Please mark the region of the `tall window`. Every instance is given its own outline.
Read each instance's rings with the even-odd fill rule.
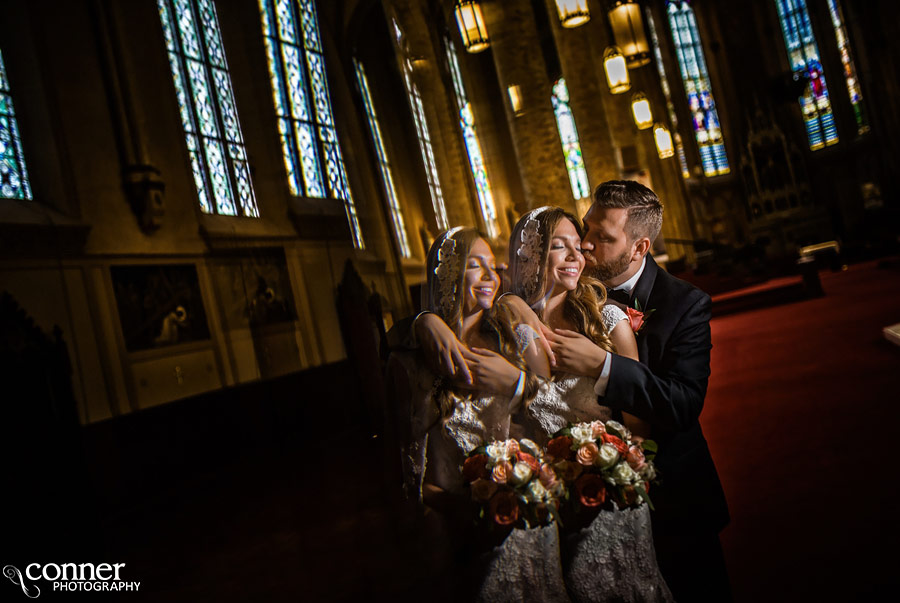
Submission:
[[[805,0],[776,0],[776,4],[791,67],[795,79],[809,80],[806,89],[799,99],[811,150],[816,150],[838,143],[838,137],[817,44],[812,29]]]
[[[343,200],[355,245],[359,250],[365,247],[336,132],[326,78],[324,57],[318,29],[314,0],[259,0],[262,24],[274,101],[289,187],[292,195]]]
[[[415,128],[424,165],[437,226],[441,230],[449,230],[449,223],[442,194],[442,190],[439,178],[421,96],[417,86],[411,76],[411,70],[403,49],[403,34],[395,19],[393,24],[403,78],[409,100]]]
[[[0,198],[17,199],[32,199],[32,194],[13,105],[10,85],[1,53],[0,54]]]
[[[648,26],[650,32],[655,60],[660,78],[661,85],[666,101],[667,111],[671,125],[674,131],[674,137],[676,151],[679,161],[682,176],[686,179],[690,177],[690,172],[688,168],[681,138],[678,132],[678,121],[671,95],[671,90],[668,81],[660,49],[659,42],[651,9],[647,7],[646,14]]]
[[[844,25],[841,7],[838,0],[828,0],[829,11],[836,36],[838,49],[842,60],[844,76],[857,125],[858,134],[863,134],[869,130],[869,124],[863,109],[863,99],[852,56],[846,29]]]
[[[668,16],[683,83],[692,117],[693,127],[705,175],[712,176],[727,174],[730,170],[704,55],[693,10],[687,1],[669,1],[667,5]]]
[[[574,118],[569,105],[569,95],[566,83],[564,78],[560,78],[553,86],[551,100],[556,119],[566,166],[574,199],[579,200],[590,196],[590,189]]]
[[[403,215],[397,197],[390,165],[384,145],[378,118],[370,92],[367,77],[362,63],[354,60],[356,74],[359,86],[363,99],[369,126],[375,147],[384,186],[388,200],[391,217],[402,256],[407,258],[412,256],[409,244]]]
[[[460,124],[463,134],[471,171],[475,182],[476,191],[482,216],[488,234],[492,239],[499,235],[496,211],[490,182],[485,165],[482,151],[474,121],[471,103],[469,102],[461,76],[456,51],[451,39],[445,39],[446,51],[458,107]]]
[[[202,211],[209,213],[258,217],[258,211],[224,51],[213,0],[158,0],[158,5],[195,183]]]

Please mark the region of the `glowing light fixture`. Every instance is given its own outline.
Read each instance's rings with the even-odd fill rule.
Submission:
[[[635,124],[639,130],[644,130],[650,128],[653,124],[652,113],[649,100],[645,94],[641,92],[636,92],[633,96],[631,106]]]
[[[521,89],[519,85],[510,85],[507,89],[510,104],[515,115],[521,114],[522,110],[522,104]]]
[[[557,9],[562,26],[566,28],[575,28],[589,21],[590,19],[590,12],[587,4],[587,0],[556,0]]]
[[[633,68],[647,64],[651,61],[649,46],[644,30],[640,6],[634,0],[617,0],[613,5],[608,14],[616,44],[620,48],[627,60],[628,67]]]
[[[631,86],[625,59],[618,47],[614,46],[609,46],[604,53],[603,62],[609,88],[612,94],[618,94],[626,92]]]
[[[464,46],[469,53],[478,53],[488,48],[490,43],[480,4],[474,0],[457,0],[455,8],[455,15]]]
[[[661,123],[656,123],[653,127],[654,137],[659,157],[662,159],[673,157],[674,153],[674,147],[671,134],[666,126]]]

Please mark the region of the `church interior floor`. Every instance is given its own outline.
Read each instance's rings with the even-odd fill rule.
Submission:
[[[897,261],[853,265],[846,271],[820,273],[826,296],[714,318],[712,375],[702,422],[729,501],[733,522],[721,533],[736,601],[844,601],[877,598],[900,587],[895,567],[898,532],[896,468],[893,456],[898,429],[896,377],[900,368],[900,349],[883,339],[881,328],[900,321],[900,269]],[[130,579],[142,580],[141,592],[121,596],[129,601],[305,601],[422,600],[414,569],[416,555],[400,546],[386,503],[388,493],[380,472],[380,441],[350,430],[304,440],[292,448],[274,447],[173,483],[153,497],[123,506],[100,520],[105,555],[128,563]]]

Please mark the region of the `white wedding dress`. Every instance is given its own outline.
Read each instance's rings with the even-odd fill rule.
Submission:
[[[422,499],[422,485],[424,481],[463,497],[471,496],[464,487],[461,467],[468,453],[482,444],[497,439],[507,439],[510,434],[510,415],[518,409],[510,407],[510,398],[501,396],[482,396],[459,402],[448,419],[442,422],[434,398],[436,379],[418,355],[410,353],[395,353],[395,357],[403,366],[409,378],[411,413],[411,437],[403,453],[405,488],[408,494]],[[472,600],[490,602],[568,602],[560,562],[559,533],[555,523],[545,527],[525,530],[513,529],[502,543],[478,554],[476,559],[470,559],[460,575],[476,576],[467,594]],[[520,325],[516,332],[521,345],[528,345],[535,336],[528,325]]]
[[[578,603],[606,601],[641,603],[672,602],[673,598],[658,568],[652,536],[649,508],[646,504],[636,508],[601,510],[586,528],[565,530],[561,547],[565,582],[571,599]],[[527,418],[524,422],[532,438],[543,446],[554,433],[571,423],[597,420],[608,421],[611,417],[611,409],[599,405],[594,389],[594,379],[567,374],[557,374],[552,382],[544,384],[524,414]],[[608,331],[627,317],[619,307],[610,304],[602,308],[602,319]]]

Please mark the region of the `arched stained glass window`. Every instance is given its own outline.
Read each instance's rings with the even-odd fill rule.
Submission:
[[[491,185],[485,166],[484,159],[475,124],[471,104],[468,99],[461,76],[458,60],[454,45],[450,39],[445,39],[446,51],[458,107],[460,124],[463,134],[471,171],[475,182],[476,191],[482,216],[488,235],[492,238],[499,236],[499,229]]]
[[[842,9],[838,0],[828,0],[829,11],[835,32],[844,72],[844,76],[857,125],[858,134],[863,134],[870,130],[867,118],[864,111],[862,94],[851,52],[848,36],[844,25]]]
[[[681,137],[678,133],[678,121],[671,95],[671,90],[668,81],[660,49],[659,42],[651,9],[647,8],[646,13],[648,28],[650,32],[655,60],[660,78],[661,85],[666,101],[667,111],[672,128],[675,132],[673,137],[681,171],[682,177],[686,179],[690,177],[690,172],[687,164]]]
[[[358,61],[354,60],[356,74],[359,86],[363,99],[369,126],[375,147],[384,186],[388,200],[391,217],[402,256],[407,258],[412,256],[402,211],[398,201],[393,179],[392,170],[384,145],[378,118],[370,92],[367,78],[363,64]]]
[[[157,0],[195,183],[202,211],[224,215],[258,217],[258,211],[224,51],[213,0]]]
[[[681,74],[692,118],[692,123],[705,175],[712,176],[727,174],[730,170],[708,72],[693,9],[687,1],[669,1],[667,5],[668,16]]]
[[[400,64],[405,86],[409,100],[421,153],[425,167],[426,177],[433,206],[437,227],[441,230],[446,230],[450,228],[435,160],[421,95],[411,76],[409,63],[403,57],[403,51],[401,42],[403,35],[396,21],[393,22],[396,40],[399,48]]]
[[[0,54],[0,198],[15,199],[33,199],[20,137],[11,94],[11,88],[1,53]]]
[[[809,81],[799,101],[803,116],[811,150],[816,150],[838,143],[838,137],[829,96],[815,38],[810,21],[805,0],[776,0],[776,4],[790,64],[795,79],[804,79]]]
[[[274,101],[289,187],[294,196],[342,199],[356,248],[364,250],[365,246],[337,137],[326,77],[324,56],[320,38],[314,0],[259,0],[262,24]]]
[[[579,200],[590,196],[590,189],[574,118],[569,105],[569,95],[566,83],[564,78],[560,78],[553,86],[551,100],[556,119],[566,166],[574,199]]]

